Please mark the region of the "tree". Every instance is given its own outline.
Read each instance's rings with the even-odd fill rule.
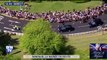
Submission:
[[[6,45],[10,44],[11,37],[10,36],[8,33],[0,32],[0,55],[5,54],[6,49]]]
[[[35,21],[33,21],[31,22],[26,25],[23,30],[24,34],[20,39],[20,45],[21,49],[22,49],[27,52],[31,54],[42,55],[49,55],[56,54],[60,54],[63,52],[61,52],[63,49],[65,45],[65,42],[62,36],[61,35],[56,33],[51,30],[51,26],[50,26],[49,22],[43,20],[43,19],[39,19]]]

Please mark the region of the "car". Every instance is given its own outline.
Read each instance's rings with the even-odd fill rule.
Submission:
[[[104,23],[100,18],[96,18],[95,21],[95,23],[99,26],[104,24]]]
[[[93,20],[88,23],[90,28],[96,27],[104,24],[104,22],[99,18],[94,18]]]
[[[88,23],[90,28],[96,27],[97,26],[96,22],[92,21]]]
[[[60,25],[62,26],[58,26],[58,31],[61,32],[69,32],[74,30],[75,28],[70,25]]]

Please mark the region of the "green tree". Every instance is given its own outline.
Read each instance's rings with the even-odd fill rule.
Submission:
[[[51,30],[51,26],[50,26],[49,22],[45,21],[42,20],[44,19],[39,19],[35,21],[33,21],[31,22],[26,25],[23,30],[24,34],[20,39],[20,47],[25,51],[30,53],[30,54],[45,55],[59,54],[63,54],[62,53],[61,51],[64,49],[65,43],[65,42],[62,36],[61,35],[56,33]]]
[[[11,38],[9,34],[2,32],[0,32],[0,55],[4,54],[6,50],[6,45],[10,44],[10,42]]]

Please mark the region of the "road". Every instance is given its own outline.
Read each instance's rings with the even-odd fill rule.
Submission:
[[[22,32],[23,27],[29,22],[26,20],[20,20],[8,17],[1,15],[0,16],[0,28],[1,30],[5,30],[14,32]],[[75,29],[74,31],[69,32],[65,32],[62,34],[69,34],[74,33],[87,32],[88,31],[97,30],[97,27],[93,28],[89,28],[89,27],[88,23],[82,23],[78,21],[76,22],[68,22],[64,24],[69,24],[73,26]],[[106,23],[107,25],[107,14],[105,14],[101,16],[100,17],[104,23],[103,27]],[[59,23],[51,23],[52,29],[57,32],[57,27]],[[15,30],[13,31],[13,26],[16,25],[22,28],[20,29],[22,30]]]
[[[65,32],[62,34],[69,34],[76,33],[85,32],[95,30],[99,29],[97,27],[91,28],[89,28],[89,24],[87,23],[82,23],[78,21],[76,22],[68,22],[64,24],[68,24],[71,25],[76,29],[73,31],[69,32]],[[100,17],[104,23],[102,26],[103,28],[106,23],[107,25],[107,14],[105,14],[101,16]],[[58,23],[52,23],[52,27],[54,31],[57,31],[57,28],[56,28],[58,25]],[[60,23],[60,25],[61,25],[61,24]]]
[[[20,20],[8,17],[1,15],[0,16],[0,30],[4,30],[8,31],[15,32],[21,33],[22,31],[21,32],[22,28],[27,24],[28,21],[24,20]],[[13,31],[13,26],[16,25],[20,27],[21,29],[21,30],[15,30]]]

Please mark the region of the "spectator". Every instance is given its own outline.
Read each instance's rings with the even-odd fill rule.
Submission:
[[[100,6],[94,7],[96,8],[91,8],[89,7],[87,8],[83,11],[79,10],[81,11],[75,11],[77,10],[73,9],[72,13],[69,9],[66,14],[64,11],[60,12],[62,11],[57,11],[53,12],[51,11],[43,13],[32,13],[25,11],[19,10],[21,11],[16,11],[8,9],[5,7],[1,5],[0,8],[0,12],[1,14],[5,14],[11,17],[17,17],[18,19],[23,18],[29,20],[33,19],[34,20],[35,19],[42,18],[46,20],[47,20],[52,23],[56,22],[61,23],[68,22],[77,21],[88,22],[86,21],[93,17],[103,15],[101,14],[107,13],[107,4],[105,3]],[[27,4],[26,5],[27,7]]]

